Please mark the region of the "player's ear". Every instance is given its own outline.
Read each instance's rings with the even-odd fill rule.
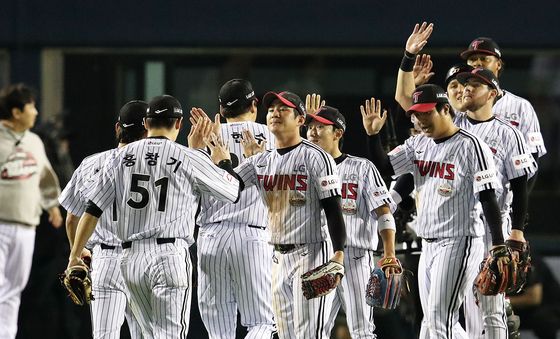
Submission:
[[[115,124],[115,131],[116,135],[120,135],[119,134],[120,127],[118,122],[116,123]]]
[[[304,125],[306,120],[304,116],[300,114],[298,114],[297,117],[297,121],[298,125],[302,126]]]
[[[177,119],[175,123],[175,129],[181,130],[180,129],[182,125],[183,119],[183,118],[182,116],[181,118]]]
[[[337,140],[341,138],[342,138],[342,137],[344,133],[344,131],[342,129],[336,128],[333,127],[334,131],[334,134]]]

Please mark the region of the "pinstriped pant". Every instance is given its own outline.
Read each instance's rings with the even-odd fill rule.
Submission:
[[[418,284],[421,303],[424,316],[422,323],[420,335],[420,339],[436,339],[467,338],[465,331],[458,322],[458,311],[465,298],[465,294],[470,291],[483,256],[484,245],[481,237],[470,237],[442,238],[432,242],[423,241],[418,270]]]
[[[485,296],[478,293],[476,297],[473,291],[469,291],[466,296],[464,305],[465,313],[466,331],[469,338],[478,339],[505,339],[509,337],[507,322],[507,317],[505,309],[505,294],[499,294],[495,296]],[[509,218],[504,218],[504,224],[502,227],[506,240],[511,231],[511,223]],[[484,234],[485,252],[486,256],[492,246],[489,230]],[[477,296],[479,300],[478,306],[476,303]]]
[[[350,334],[353,339],[360,338],[376,338],[374,332],[375,328],[373,314],[373,308],[366,304],[365,300],[366,288],[370,274],[375,265],[375,258],[372,250],[350,247],[345,248],[344,264],[345,268],[345,275],[337,289],[329,317],[328,326],[329,331],[333,329],[337,314],[341,306],[345,312]]]
[[[201,317],[211,339],[236,338],[237,312],[239,310],[242,325],[247,328],[248,333],[245,338],[257,339],[270,338],[275,330],[271,301],[271,267],[272,247],[267,241],[269,234],[267,230],[260,229],[241,224],[226,222],[205,225],[200,228],[197,242],[198,260],[198,301]]]
[[[132,313],[128,304],[129,295],[124,282],[120,269],[120,262],[122,249],[119,245],[114,249],[101,249],[101,245],[96,245],[93,250],[91,277],[94,300],[91,303],[93,338],[98,339],[120,338],[120,331],[125,318],[126,317],[131,336],[133,338],[142,338],[141,330],[135,318]]]
[[[319,338],[328,339],[330,331],[326,325],[335,293],[331,293],[325,296],[308,300],[303,295],[301,284],[301,275],[310,270],[328,261],[332,255],[332,247],[329,241],[302,245],[291,251],[284,254],[274,250],[272,269],[272,303],[280,339],[296,339]]]
[[[144,338],[186,338],[188,331],[192,288],[191,281],[192,267],[187,242],[178,238],[175,243],[156,244],[156,239],[146,239],[132,242],[131,248],[123,250],[121,262],[121,271],[131,297],[130,302],[132,310],[141,327]]]

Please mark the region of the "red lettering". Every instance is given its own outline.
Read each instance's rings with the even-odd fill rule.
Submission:
[[[446,165],[445,167],[447,174],[442,178],[449,180],[454,180],[454,165],[452,164],[444,164]]]
[[[286,176],[284,179],[284,184],[282,188],[284,190],[290,189],[288,190],[294,190],[295,188],[295,182],[296,176],[294,175],[286,175]]]
[[[306,179],[307,181],[307,175],[297,175],[296,178],[298,185],[296,188],[296,190],[301,191],[306,191],[307,189],[307,184]]]

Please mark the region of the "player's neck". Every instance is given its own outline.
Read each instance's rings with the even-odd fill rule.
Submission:
[[[294,134],[290,133],[291,134],[279,134],[275,135],[276,139],[276,140],[275,144],[276,148],[285,148],[297,145],[297,144],[301,143],[302,139],[298,132],[298,134]]]
[[[175,141],[177,137],[177,131],[163,128],[155,128],[153,129],[149,129],[147,135],[148,139],[150,137],[164,137],[173,141]]]
[[[234,117],[226,118],[227,123],[242,122],[248,121],[251,122],[255,122],[256,118],[256,114],[254,114],[251,112],[247,112]]]
[[[481,121],[485,121],[490,119],[493,117],[492,106],[491,104],[487,104],[477,109],[479,110],[473,111],[467,110],[467,116],[472,119],[474,120]]]

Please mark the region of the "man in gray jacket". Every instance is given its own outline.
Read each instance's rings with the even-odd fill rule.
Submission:
[[[51,224],[56,228],[62,226],[62,219],[58,206],[57,198],[60,192],[58,180],[45,153],[44,145],[37,135],[28,130],[33,127],[38,113],[36,108],[34,95],[28,87],[20,84],[6,86],[0,92],[0,339],[15,338],[17,331],[17,319],[21,294],[28,281],[32,262],[35,238],[35,229],[43,209],[48,212]]]

